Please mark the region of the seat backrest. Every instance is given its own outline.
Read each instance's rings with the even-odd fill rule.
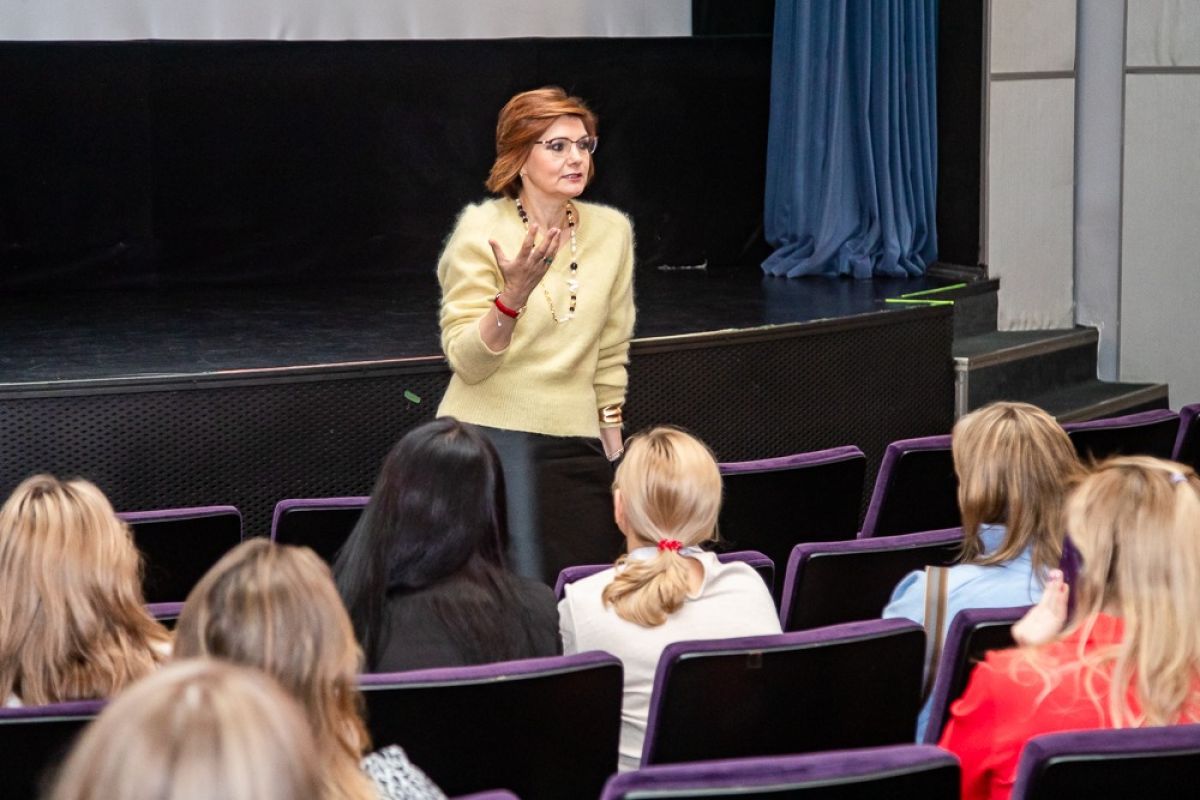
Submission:
[[[1066,732],[1032,737],[1022,750],[1012,794],[1013,800],[1047,800],[1051,798],[1076,797],[1105,800],[1115,798],[1184,796],[1200,784],[1200,724]]]
[[[948,628],[936,678],[930,697],[930,712],[924,736],[924,743],[936,744],[949,717],[949,706],[963,694],[976,664],[982,661],[988,651],[1011,648],[1015,645],[1011,633],[1012,625],[1030,609],[1029,605],[1020,607],[985,609],[964,609],[955,615]]]
[[[1081,460],[1098,462],[1112,455],[1147,455],[1163,458],[1171,458],[1179,428],[1179,414],[1168,409],[1156,409],[1118,417],[1063,424]]]
[[[879,618],[898,582],[911,571],[924,569],[926,565],[949,565],[958,558],[962,540],[961,527],[944,530],[843,542],[800,544],[792,550],[786,570],[781,611],[781,623],[785,631],[800,630],[846,622]]]
[[[960,788],[960,765],[953,755],[935,747],[911,744],[831,752],[650,766],[613,776],[606,785],[601,800],[620,800],[710,797],[730,797],[769,800],[784,798],[829,798],[843,800],[885,797],[918,797],[928,799],[958,800]]]
[[[759,551],[736,551],[717,554],[720,563],[743,562],[754,568],[769,589],[774,584],[775,564],[769,557]],[[611,565],[600,564],[598,565],[579,565],[567,567],[560,571],[555,587],[557,599],[561,601],[565,594],[565,586],[609,568]]]
[[[1189,465],[1195,470],[1200,471],[1200,403],[1185,406],[1179,411],[1180,421],[1180,427],[1173,450],[1173,460]]]
[[[136,545],[144,556],[145,566],[143,585],[146,603],[183,602],[196,583],[223,555],[243,540],[241,513],[234,506],[209,506],[160,510],[124,512],[117,515],[131,526]]]
[[[0,776],[3,774],[1,796],[15,800],[26,800],[44,796],[43,790],[52,773],[65,759],[79,733],[99,712],[104,705],[103,701],[78,701],[30,707],[0,709]]]
[[[607,777],[616,769],[623,681],[622,662],[607,653],[590,653],[479,666],[367,675],[359,679],[366,701],[368,727],[375,748],[396,744],[450,796],[503,788],[522,797],[597,797]]]
[[[918,710],[923,665],[924,629],[907,620],[876,620],[795,633],[722,640],[672,643],[662,652],[655,678],[641,765],[808,752],[911,742]]]
[[[891,442],[886,449],[859,536],[863,538],[894,535],[954,527],[962,524],[957,501],[957,480],[953,467],[950,435],[940,435]]]
[[[765,553],[774,563],[784,564],[793,545],[803,542],[843,540],[856,537],[866,459],[859,447],[847,446],[776,458],[720,464],[724,495],[719,521],[720,538],[732,550],[752,549]],[[782,586],[772,587],[777,600]]]
[[[332,565],[338,552],[356,525],[369,499],[365,496],[348,497],[287,499],[278,502],[274,510],[271,529],[271,540],[284,544],[311,547],[323,560]]]

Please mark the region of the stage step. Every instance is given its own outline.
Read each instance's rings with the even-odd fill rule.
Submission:
[[[1033,403],[1064,421],[1077,421],[1167,406],[1167,387],[1162,384],[1111,383],[1098,380],[1095,375],[1098,334],[1094,328],[1078,327],[1069,329],[1030,331],[993,331],[955,340],[953,348],[956,376],[956,417],[995,400],[1015,400]]]

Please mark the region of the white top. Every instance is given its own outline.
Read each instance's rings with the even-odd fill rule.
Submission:
[[[604,607],[600,594],[613,579],[614,570],[610,568],[566,586],[564,599],[559,603],[560,629],[565,654],[597,650],[607,651],[621,659],[624,669],[624,689],[619,769],[625,771],[639,767],[655,674],[661,653],[671,642],[731,638],[781,633],[780,623],[770,592],[753,568],[742,562],[721,564],[714,553],[702,553],[694,557],[705,568],[702,586],[661,626],[648,628],[620,618],[613,609]]]

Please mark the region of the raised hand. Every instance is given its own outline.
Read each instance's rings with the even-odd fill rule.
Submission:
[[[1042,598],[1012,627],[1012,634],[1015,642],[1021,646],[1036,646],[1052,641],[1062,630],[1066,620],[1068,607],[1069,586],[1065,583],[1062,570],[1050,570]]]
[[[544,277],[558,250],[561,238],[561,228],[552,228],[540,244],[536,243],[538,227],[535,222],[530,227],[518,253],[510,260],[495,240],[488,240],[504,280],[503,295],[506,304],[514,308],[524,306],[530,295]]]

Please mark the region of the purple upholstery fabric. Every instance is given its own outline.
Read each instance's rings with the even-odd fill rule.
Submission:
[[[961,541],[962,528],[949,528],[940,530],[893,536],[836,542],[799,544],[793,549],[786,568],[780,616],[786,630],[797,600],[800,583],[804,578],[805,568],[811,558],[823,554],[861,553],[895,551],[935,547]],[[895,584],[894,580],[888,588],[889,595]],[[848,592],[854,588],[846,586]]]
[[[842,461],[853,458],[866,458],[861,450],[854,446],[843,446],[823,450],[765,459],[737,462],[724,462],[719,465],[721,475],[726,475],[800,468]]]
[[[951,446],[951,435],[946,434],[900,440],[890,443],[886,449],[876,480],[860,534],[860,538],[868,538],[874,536],[881,512],[889,499],[894,472],[903,455],[910,452],[934,450],[949,450]]]
[[[1142,426],[1177,418],[1178,414],[1168,409],[1155,409],[1128,415],[1077,422],[1063,423],[1062,428],[1068,432],[1101,429],[1125,428]]]
[[[1176,441],[1180,423],[1178,414],[1168,409],[1156,409],[1123,416],[1064,424],[1063,428],[1068,434],[1081,457],[1101,460],[1116,452],[1128,454],[1142,454],[1165,458],[1170,457]]]
[[[512,661],[463,667],[444,668],[388,673],[367,673],[360,676],[359,684],[363,687],[386,686],[414,686],[454,682],[469,683],[482,683],[498,680],[513,680],[581,669],[603,664],[621,663],[613,656],[600,650],[570,655]]]
[[[127,523],[150,522],[172,520],[180,520],[231,514],[236,515],[241,521],[241,513],[236,507],[225,505],[190,507],[183,508],[124,512],[120,512],[116,515]]]
[[[272,518],[270,537],[272,541],[276,541],[276,535],[280,521],[284,514],[293,510],[360,508],[365,507],[370,499],[366,496],[349,496],[347,497],[313,498],[287,499],[279,501],[275,507]]]
[[[721,760],[642,767],[636,771],[614,775],[606,785],[600,800],[621,800],[631,793],[642,791],[703,790],[705,796],[723,794],[720,789],[727,789],[734,793],[743,789],[798,788],[808,785],[818,788],[845,782],[860,783],[901,773],[950,768],[954,770],[953,793],[947,797],[957,797],[958,781],[958,761],[956,757],[936,747],[920,745],[899,745],[800,755]]]
[[[1195,469],[1200,470],[1200,404],[1191,404],[1180,409],[1180,427],[1173,450],[1173,459],[1190,465]]]
[[[57,717],[94,717],[102,710],[107,701],[103,700],[83,700],[13,708],[0,708],[0,721]]]
[[[147,605],[147,609],[155,619],[173,619],[178,617],[184,604],[181,602],[163,602],[161,603],[152,603]]]
[[[948,629],[934,685],[930,697],[929,721],[924,734],[924,743],[935,744],[939,741],[950,704],[958,698],[965,687],[965,680],[972,665],[966,663],[971,655],[967,648],[968,633],[981,626],[996,623],[1006,623],[1010,626],[1023,617],[1030,606],[983,609],[966,609],[956,614]]]
[[[1076,731],[1041,735],[1029,740],[1022,751],[1012,795],[1013,800],[1025,798],[1034,792],[1039,775],[1048,762],[1070,756],[1097,757],[1097,761],[1106,761],[1120,756],[1143,757],[1178,755],[1190,755],[1200,758],[1200,723],[1174,726]],[[1177,791],[1184,794],[1189,791],[1186,784],[1176,784]]]
[[[848,623],[810,630],[772,635],[713,640],[675,642],[665,648],[659,660],[651,695],[651,702],[644,742],[642,765],[653,764],[659,718],[664,712],[665,685],[670,681],[672,671],[677,663],[700,655],[741,653],[754,654],[757,659],[766,653],[828,647],[844,643],[891,636],[912,631],[924,632],[921,627],[908,620],[890,619]]]
[[[609,568],[612,565],[600,564],[598,565],[578,565],[565,568],[560,572],[555,585],[555,591],[557,598],[561,601],[565,594],[565,586]],[[722,563],[730,563],[734,561],[740,561],[748,564],[762,575],[763,571],[768,569],[773,576],[775,566],[771,559],[760,552],[751,550],[746,550],[718,554],[718,560]],[[768,581],[768,588],[772,585]]]

